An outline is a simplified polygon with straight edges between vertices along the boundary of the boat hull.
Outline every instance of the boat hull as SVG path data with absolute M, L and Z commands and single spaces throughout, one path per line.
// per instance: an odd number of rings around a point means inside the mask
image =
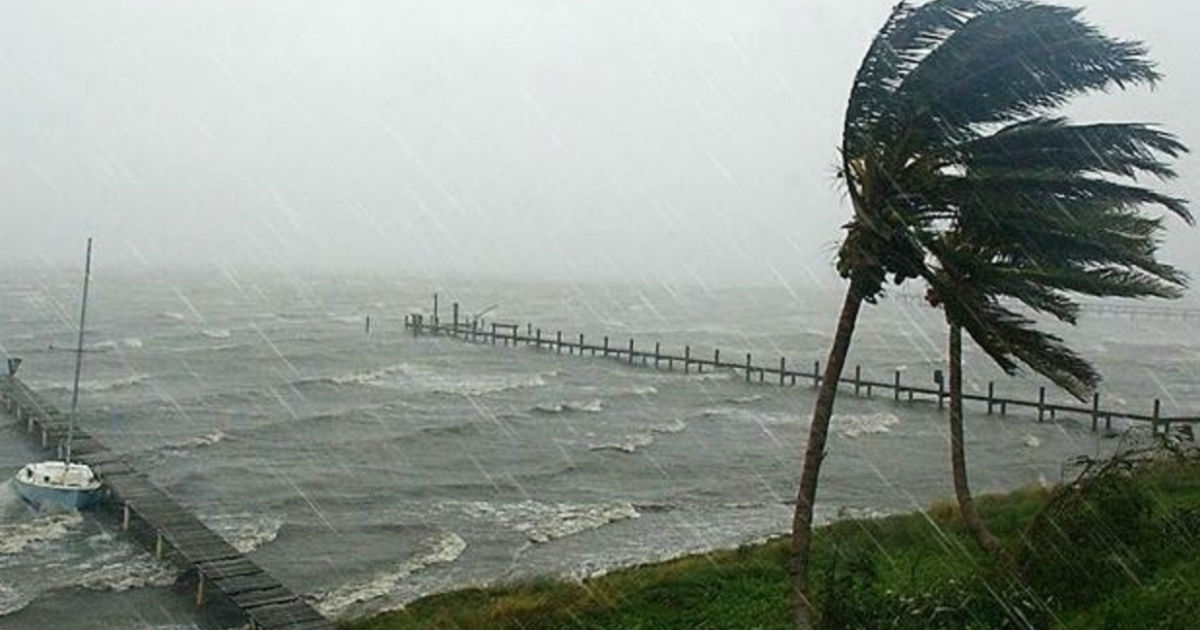
M 51 505 L 77 510 L 81 510 L 94 505 L 100 497 L 101 489 L 80 489 L 52 488 L 28 483 L 16 477 L 13 484 L 16 491 L 24 500 L 39 507 Z

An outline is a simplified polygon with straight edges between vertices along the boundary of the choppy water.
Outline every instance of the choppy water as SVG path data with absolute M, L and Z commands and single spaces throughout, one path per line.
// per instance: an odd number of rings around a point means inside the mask
M 115 274 L 99 271 L 95 281 L 82 398 L 86 427 L 290 586 L 333 616 L 390 608 L 432 591 L 540 574 L 589 575 L 620 566 L 751 541 L 787 530 L 813 389 L 748 384 L 725 372 L 688 376 L 604 360 L 405 336 L 400 325 L 403 313 L 427 306 L 434 288 L 471 311 L 499 303 L 494 317 L 597 338 L 604 334 L 678 350 L 687 342 L 698 355 L 719 346 L 728 358 L 744 353 L 805 366 L 824 355 L 841 295 L 781 288 L 721 290 L 419 281 L 380 275 Z M 224 623 L 198 616 L 172 587 L 177 573 L 95 518 L 33 512 L 0 484 L 0 627 L 184 627 Z M 821 517 L 912 509 L 950 495 L 943 419 L 933 405 L 841 396 L 818 506 Z M 1184 323 L 1097 317 L 1068 335 L 1109 376 L 1104 404 L 1148 410 L 1154 397 L 1163 397 L 1165 413 L 1200 409 L 1197 367 L 1200 340 Z M 66 406 L 72 356 L 49 346 L 71 346 L 77 274 L 9 270 L 0 277 L 0 350 L 25 358 L 24 379 Z M 971 479 L 979 492 L 1059 479 L 1065 458 L 1112 447 L 1076 419 L 1038 425 L 1030 416 L 990 417 L 969 414 Z M 944 332 L 939 316 L 915 304 L 897 301 L 866 309 L 850 360 L 879 380 L 902 368 L 906 382 L 927 382 L 941 362 Z M 0 421 L 0 477 L 7 478 L 35 453 L 10 419 Z M 1006 380 L 968 352 L 967 389 L 983 392 L 994 377 L 1000 392 L 1034 392 L 1038 383 Z M 375 331 L 364 335 L 363 317 L 370 314 Z

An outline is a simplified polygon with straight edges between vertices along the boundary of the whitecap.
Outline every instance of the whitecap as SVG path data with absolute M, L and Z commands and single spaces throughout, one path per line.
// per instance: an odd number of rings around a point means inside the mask
M 882 412 L 877 413 L 858 415 L 834 415 L 831 421 L 838 433 L 844 437 L 853 438 L 867 434 L 890 433 L 891 427 L 900 423 L 899 417 L 891 413 Z
M 1030 434 L 1026 434 L 1023 438 L 1024 445 L 1030 448 L 1038 448 L 1041 444 L 1041 440 L 1035 436 Z
M 655 439 L 651 434 L 634 434 L 625 436 L 622 441 L 615 442 L 589 445 L 588 449 L 593 451 L 608 450 L 615 450 L 627 453 L 633 453 L 639 448 L 648 446 L 654 443 Z
M 403 579 L 421 570 L 434 565 L 451 563 L 458 559 L 467 547 L 467 543 L 459 536 L 451 532 L 447 532 L 425 543 L 426 549 L 416 554 L 390 570 L 365 579 L 347 583 L 333 589 L 309 595 L 305 598 L 313 602 L 319 611 L 327 617 L 335 618 L 340 617 L 353 606 L 384 598 L 393 593 Z
M 172 321 L 182 321 L 186 320 L 186 316 L 184 314 L 177 312 L 162 312 L 157 315 L 161 319 Z
M 210 433 L 199 436 L 190 437 L 168 443 L 163 448 L 173 450 L 179 450 L 211 446 L 221 442 L 229 436 L 221 430 L 218 429 Z
M 0 555 L 16 554 L 28 548 L 64 538 L 74 531 L 84 520 L 78 512 L 64 512 L 51 514 L 26 523 L 18 523 L 10 525 L 0 525 Z
M 639 517 L 637 509 L 630 502 L 615 502 L 600 504 L 571 504 L 561 503 L 551 504 L 530 500 L 516 503 L 496 504 L 481 501 L 451 504 L 471 516 L 496 522 L 524 535 L 532 543 L 543 543 L 599 528 L 608 524 Z
M 124 347 L 128 348 L 137 349 L 143 348 L 143 342 L 141 339 L 134 337 L 130 337 L 122 339 L 121 343 Z
M 203 516 L 201 520 L 241 553 L 249 553 L 275 540 L 284 525 L 285 520 L 282 516 L 245 513 Z
M 663 434 L 674 434 L 679 433 L 686 429 L 687 425 L 682 419 L 675 419 L 669 423 L 656 425 L 651 425 L 649 428 L 651 432 Z
M 751 394 L 753 395 L 739 396 L 733 396 L 725 398 L 724 402 L 732 404 L 747 404 L 763 400 L 764 396 L 760 394 Z
M 22 592 L 13 586 L 4 582 L 0 582 L 0 617 L 13 613 L 27 606 L 34 598 L 32 594 Z
M 232 336 L 231 330 L 226 329 L 204 329 L 200 331 L 203 336 L 212 339 L 226 339 Z
M 656 387 L 649 385 L 644 385 L 642 386 L 634 386 L 630 391 L 632 394 L 645 396 L 649 395 L 653 395 L 658 393 L 658 389 Z

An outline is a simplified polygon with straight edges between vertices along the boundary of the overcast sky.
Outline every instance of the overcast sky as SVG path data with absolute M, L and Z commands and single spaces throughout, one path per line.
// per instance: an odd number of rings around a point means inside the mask
M 893 0 L 154 0 L 0 0 L 0 265 L 78 263 L 85 235 L 96 236 L 99 259 L 112 266 L 365 267 L 431 274 L 725 283 L 828 282 L 834 244 L 849 210 L 833 178 L 843 108 L 852 74 Z M 1158 121 L 1200 149 L 1200 47 L 1194 33 L 1200 10 L 1195 0 L 1091 0 L 1085 15 L 1113 35 L 1146 40 L 1167 78 L 1156 90 L 1092 98 L 1071 109 L 1080 119 Z M 1165 257 L 1200 277 L 1196 233 L 1174 225 Z M 1180 164 L 1182 179 L 1167 190 L 1191 198 L 1200 187 L 1200 166 L 1193 155 Z

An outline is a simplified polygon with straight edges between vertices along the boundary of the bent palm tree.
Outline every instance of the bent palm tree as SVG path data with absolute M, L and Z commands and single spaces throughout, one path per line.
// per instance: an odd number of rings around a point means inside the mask
M 1021 0 L 937 0 L 917 6 L 904 2 L 896 6 L 873 41 L 855 77 L 844 123 L 840 170 L 854 211 L 838 254 L 838 273 L 850 281 L 814 409 L 794 514 L 789 568 L 793 581 L 795 626 L 810 627 L 812 614 L 807 585 L 813 507 L 837 387 L 862 303 L 875 301 L 888 279 L 898 284 L 917 276 L 936 283 L 936 271 L 929 263 L 939 235 L 963 221 L 986 224 L 995 211 L 989 200 L 1005 200 L 999 209 L 1013 213 L 1041 214 L 1043 206 L 1014 203 L 1016 190 L 1041 192 L 1040 201 L 1056 200 L 1067 206 L 1092 202 L 1116 206 L 1121 199 L 1160 204 L 1186 217 L 1184 202 L 1142 189 L 1087 177 L 1044 179 L 1003 159 L 1011 142 L 1033 148 L 1032 139 L 1021 144 L 1017 126 L 995 127 L 1034 116 L 1083 92 L 1155 81 L 1158 77 L 1140 44 L 1112 40 L 1078 19 L 1078 11 Z M 1015 370 L 1018 359 L 1039 370 L 1052 358 L 1073 365 L 1079 360 L 1052 338 L 1032 329 L 1032 322 L 990 300 L 961 300 L 948 307 L 984 350 L 1007 371 Z M 1072 382 L 1067 371 L 1063 382 L 1087 388 L 1087 380 Z M 1055 245 L 1033 239 L 1029 248 Z M 1030 348 L 1042 347 L 1043 353 L 1029 354 Z

